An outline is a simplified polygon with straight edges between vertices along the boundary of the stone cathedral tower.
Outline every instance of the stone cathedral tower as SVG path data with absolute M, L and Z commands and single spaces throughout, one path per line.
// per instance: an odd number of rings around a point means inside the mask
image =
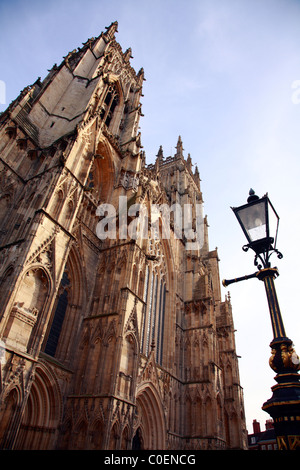
M 69 53 L 59 66 L 54 65 L 47 77 L 26 88 L 0 117 L 0 286 L 0 336 L 2 349 L 0 387 L 0 448 L 7 449 L 207 449 L 246 448 L 246 432 L 230 299 L 221 300 L 217 250 L 209 251 L 206 218 L 203 223 L 203 242 L 198 250 L 186 249 L 186 239 L 176 237 L 175 223 L 171 216 L 169 239 L 159 235 L 163 223 L 158 217 L 157 232 L 146 238 L 129 236 L 120 232 L 121 220 L 120 195 L 128 209 L 139 203 L 149 208 L 153 204 L 180 205 L 190 204 L 195 224 L 195 207 L 202 202 L 198 168 L 193 171 L 190 155 L 185 159 L 182 142 L 179 136 L 175 155 L 165 158 L 161 147 L 153 165 L 146 165 L 138 125 L 142 114 L 140 101 L 144 77 L 143 68 L 137 74 L 130 64 L 131 48 L 124 53 L 114 37 L 118 26 L 115 21 L 99 37 L 89 39 L 82 47 Z M 97 225 L 102 220 L 97 207 L 105 203 L 115 208 L 117 227 L 115 238 L 97 236 Z M 133 219 L 128 211 L 127 223 L 132 223 Z

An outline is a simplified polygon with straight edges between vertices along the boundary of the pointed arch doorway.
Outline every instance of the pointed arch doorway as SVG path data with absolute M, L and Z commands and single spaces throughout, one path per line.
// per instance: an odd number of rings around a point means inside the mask
M 35 376 L 24 411 L 23 417 L 19 431 L 14 449 L 17 450 L 48 450 L 53 449 L 56 441 L 62 411 L 61 408 L 62 401 L 59 387 L 55 377 L 50 369 L 45 364 L 39 363 L 35 372 Z
M 148 384 L 139 389 L 136 400 L 138 423 L 138 425 L 133 437 L 132 446 L 133 450 L 143 449 L 148 450 L 164 450 L 166 447 L 166 429 L 163 408 L 159 394 L 152 384 Z

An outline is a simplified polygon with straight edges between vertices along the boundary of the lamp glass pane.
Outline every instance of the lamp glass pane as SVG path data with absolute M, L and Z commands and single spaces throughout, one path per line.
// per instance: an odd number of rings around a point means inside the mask
M 268 208 L 269 228 L 269 236 L 273 238 L 274 240 L 274 249 L 276 246 L 277 234 L 278 228 L 279 218 L 275 211 L 270 203 L 268 203 Z
M 246 234 L 249 242 L 251 242 L 262 239 L 267 237 L 267 231 L 265 201 L 261 201 L 252 205 L 248 205 L 238 211 L 238 216 Z

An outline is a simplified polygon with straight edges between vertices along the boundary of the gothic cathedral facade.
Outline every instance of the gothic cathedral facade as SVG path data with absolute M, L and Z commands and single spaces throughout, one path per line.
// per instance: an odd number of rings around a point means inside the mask
M 242 389 L 240 385 L 230 298 L 221 299 L 217 250 L 209 251 L 206 218 L 203 218 L 203 242 L 198 250 L 187 250 L 185 238 L 176 237 L 174 221 L 170 222 L 170 236 L 130 237 L 120 233 L 120 200 L 125 201 L 125 206 L 162 204 L 194 207 L 202 202 L 198 169 L 192 170 L 191 156 L 184 158 L 182 142 L 179 136 L 175 155 L 165 158 L 161 147 L 154 164 L 146 164 L 139 128 L 144 71 L 135 72 L 130 64 L 131 48 L 124 53 L 115 38 L 117 27 L 116 21 L 103 33 L 67 55 L 58 67 L 56 63 L 45 78 L 24 89 L 0 117 L 0 283 L 1 287 L 0 310 L 1 367 L 0 388 L 0 448 L 8 449 L 245 449 L 247 444 Z M 117 226 L 115 238 L 97 236 L 97 224 L 102 220 L 97 209 L 101 203 L 115 208 Z M 135 222 L 128 212 L 127 223 Z

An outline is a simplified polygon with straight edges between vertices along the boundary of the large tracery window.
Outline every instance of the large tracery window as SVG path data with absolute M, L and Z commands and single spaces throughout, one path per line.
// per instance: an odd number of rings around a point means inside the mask
M 156 358 L 156 362 L 161 365 L 162 365 L 163 352 L 163 347 L 164 325 L 165 308 L 166 292 L 166 285 L 163 278 L 162 280 L 161 278 L 160 289 L 160 294 L 159 313 L 158 320 L 157 337 Z
M 146 268 L 145 276 L 144 293 L 143 299 L 145 303 L 145 309 L 141 341 L 141 352 L 146 355 L 150 354 L 152 341 L 154 343 L 155 347 L 156 362 L 162 366 L 163 352 L 163 346 L 164 324 L 165 314 L 166 292 L 166 282 L 164 273 L 150 264 Z

